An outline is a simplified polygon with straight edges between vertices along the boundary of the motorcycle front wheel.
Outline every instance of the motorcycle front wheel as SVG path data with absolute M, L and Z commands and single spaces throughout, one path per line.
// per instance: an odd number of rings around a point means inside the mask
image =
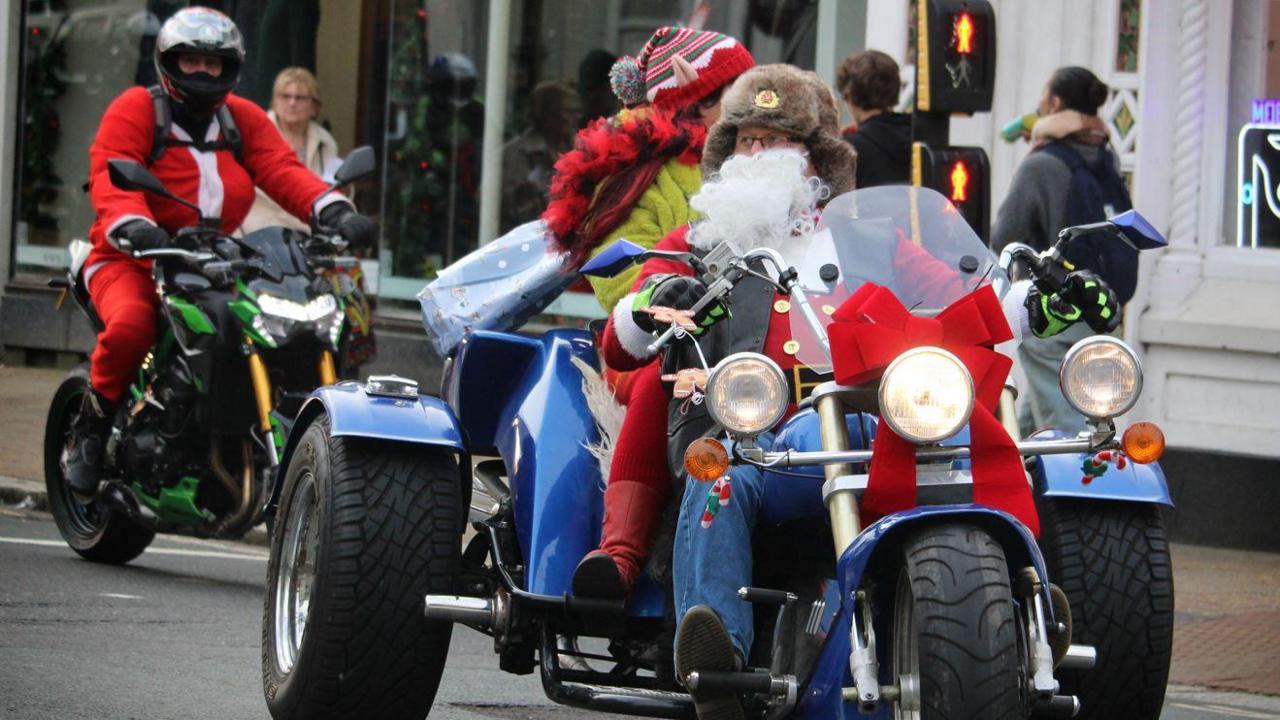
M 62 537 L 75 552 L 89 560 L 106 564 L 123 564 L 139 556 L 154 540 L 155 530 L 137 524 L 121 513 L 113 511 L 96 502 L 84 504 L 75 499 L 65 480 L 65 451 L 75 421 L 89 388 L 89 369 L 87 364 L 82 364 L 73 370 L 57 389 L 47 417 L 43 449 L 44 471 L 49 508 Z
M 1018 625 L 1004 550 L 985 530 L 970 525 L 940 525 L 921 530 L 905 544 L 895 595 L 892 656 L 895 681 L 903 693 L 894 707 L 894 717 L 903 720 L 944 720 L 952 718 L 1020 718 L 1029 716 L 1022 657 L 1019 650 Z
M 276 720 L 343 718 L 417 719 L 426 717 L 434 701 L 450 644 L 452 624 L 423 618 L 423 597 L 433 593 L 454 593 L 462 525 L 461 488 L 456 460 L 445 451 L 402 443 L 330 436 L 327 416 L 319 416 L 306 429 L 284 472 L 284 485 L 272 539 L 264 606 L 261 656 L 264 692 L 269 711 Z

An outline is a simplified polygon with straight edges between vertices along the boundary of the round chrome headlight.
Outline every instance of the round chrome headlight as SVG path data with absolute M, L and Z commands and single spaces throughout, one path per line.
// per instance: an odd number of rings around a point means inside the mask
M 1133 407 L 1141 391 L 1142 381 L 1141 365 L 1132 349 L 1120 339 L 1107 336 L 1091 336 L 1074 344 L 1064 358 L 1059 375 L 1060 388 L 1069 404 L 1086 417 L 1097 419 L 1108 419 L 1121 415 Z
M 720 362 L 712 372 L 707 382 L 705 399 L 708 411 L 714 420 L 729 431 L 738 435 L 757 435 L 771 428 L 781 419 L 788 405 L 788 393 L 785 375 L 779 366 L 766 356 L 755 353 L 744 352 L 731 355 Z
M 937 347 L 918 347 L 899 355 L 889 366 L 882 377 L 879 392 L 881 416 L 895 433 L 901 437 L 917 444 L 936 443 L 957 433 L 968 422 L 975 403 L 975 393 L 972 377 L 962 362 L 952 353 Z

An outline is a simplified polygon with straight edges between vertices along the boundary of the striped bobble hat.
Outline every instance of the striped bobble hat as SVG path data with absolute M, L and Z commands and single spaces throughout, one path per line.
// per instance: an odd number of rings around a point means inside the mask
M 635 58 L 624 58 L 615 65 L 613 76 L 615 92 L 624 103 L 633 105 L 646 100 L 655 105 L 670 108 L 678 108 L 700 99 L 731 82 L 739 75 L 754 66 L 755 62 L 748 50 L 734 38 L 718 33 L 687 28 L 663 27 L 658 29 Z

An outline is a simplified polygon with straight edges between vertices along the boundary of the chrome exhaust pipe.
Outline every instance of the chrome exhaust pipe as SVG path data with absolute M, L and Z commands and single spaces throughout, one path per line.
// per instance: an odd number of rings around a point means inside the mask
M 426 595 L 424 601 L 424 615 L 429 620 L 438 620 L 469 625 L 483 629 L 489 629 L 494 623 L 494 603 L 491 599 L 450 595 Z
M 1095 668 L 1097 659 L 1097 651 L 1093 646 L 1072 644 L 1057 667 L 1061 669 L 1084 670 Z

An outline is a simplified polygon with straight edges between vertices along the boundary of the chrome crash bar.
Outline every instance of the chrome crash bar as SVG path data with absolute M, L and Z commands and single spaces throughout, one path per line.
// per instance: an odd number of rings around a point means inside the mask
M 755 448 L 740 450 L 740 454 L 752 464 L 774 467 L 788 467 L 871 462 L 873 450 L 759 452 Z M 1016 446 L 1019 453 L 1025 456 L 1095 452 L 1119 447 L 1119 442 L 1113 437 L 1096 443 L 1091 437 L 1065 440 L 1036 440 L 1017 442 Z M 969 458 L 971 454 L 970 446 L 936 446 L 916 449 L 917 462 L 937 462 Z

